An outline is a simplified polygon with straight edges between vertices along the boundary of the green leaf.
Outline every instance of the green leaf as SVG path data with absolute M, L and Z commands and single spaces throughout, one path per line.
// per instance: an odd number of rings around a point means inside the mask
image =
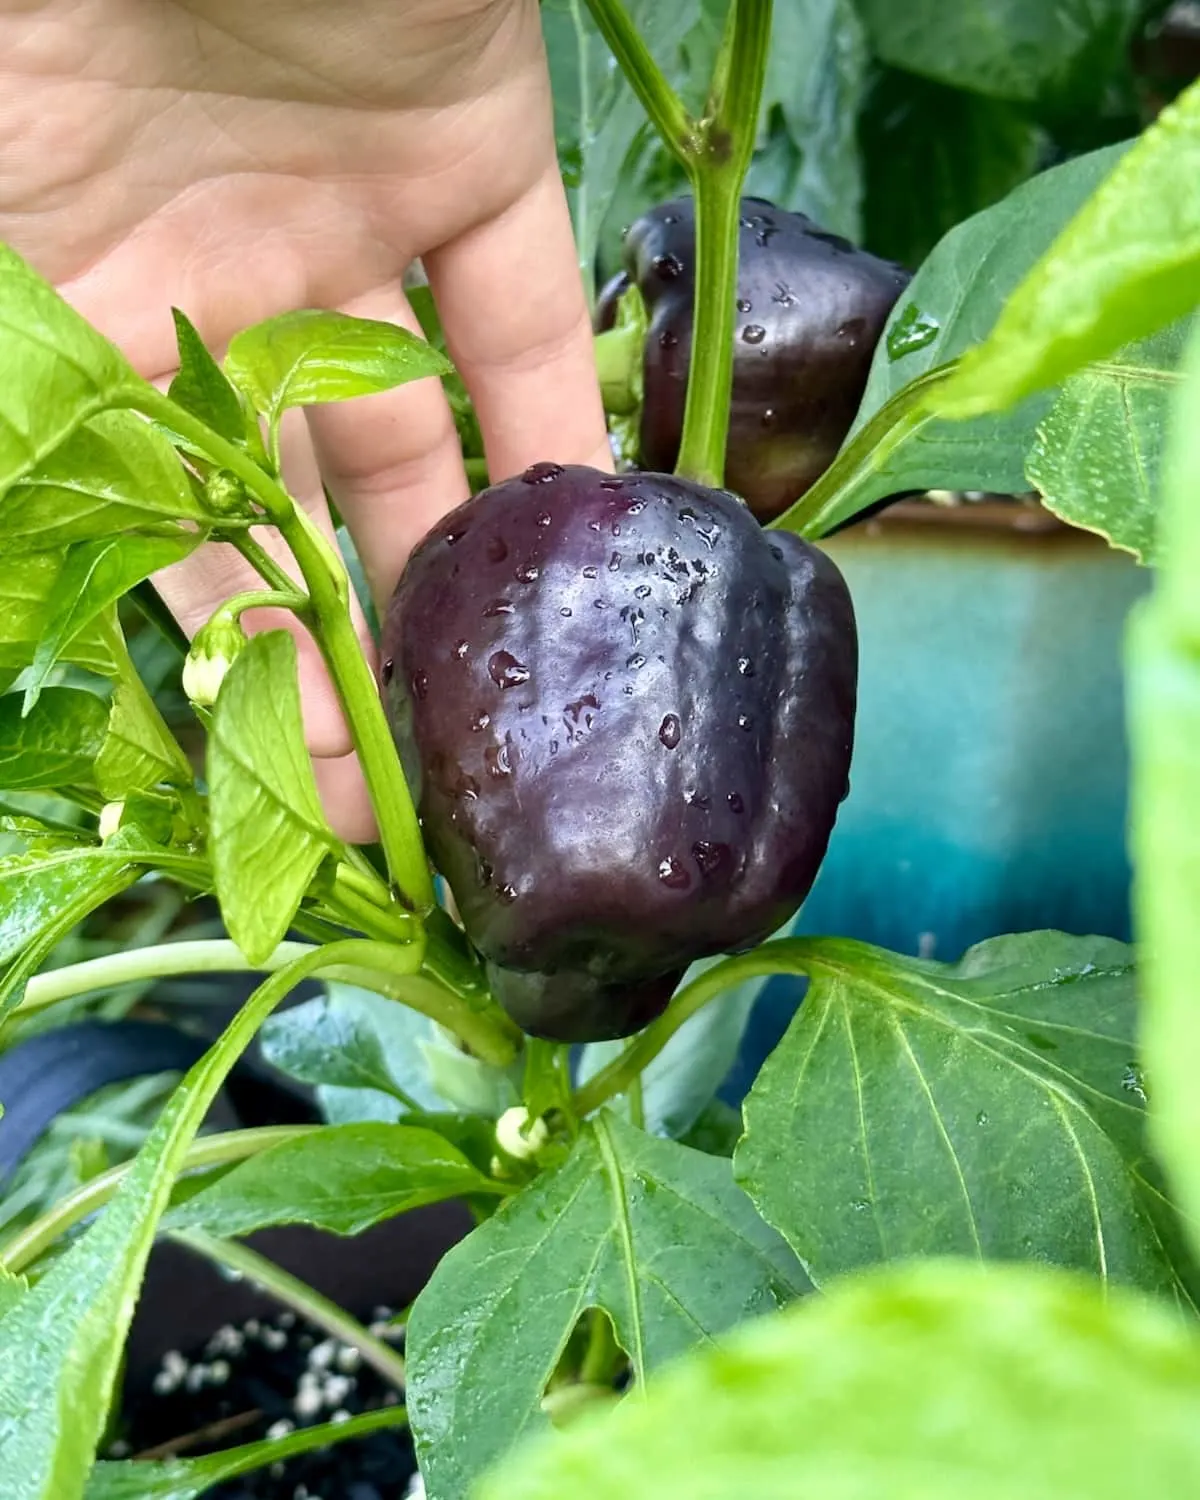
M 994 204 L 1034 173 L 1042 136 L 1025 112 L 1010 104 L 924 80 L 895 69 L 883 69 L 876 78 L 861 117 L 860 131 L 866 180 L 864 240 L 869 250 L 915 269 L 923 263 L 941 237 L 970 216 Z
M 5 1474 L 6 1500 L 72 1500 L 82 1496 L 120 1367 L 124 1341 L 158 1223 L 190 1145 L 227 1074 L 263 1019 L 304 971 L 295 964 L 266 981 L 175 1091 L 109 1204 L 94 1222 L 0 1321 L 0 1471 Z M 306 958 L 309 971 L 319 961 Z
M 848 519 L 877 500 L 909 489 L 979 489 L 1007 495 L 1025 491 L 1024 463 L 1036 429 L 1051 404 L 1049 395 L 1035 397 L 1012 412 L 959 423 L 940 420 L 928 409 L 913 409 L 898 426 L 884 407 L 901 408 L 911 393 L 927 398 L 914 381 L 928 380 L 988 334 L 1009 294 L 1125 148 L 1119 145 L 1083 156 L 1034 177 L 996 205 L 961 224 L 942 239 L 897 304 L 877 348 L 864 396 L 853 428 L 833 468 L 778 524 L 816 537 Z
M 44 552 L 14 556 L 0 575 L 0 669 L 24 669 L 32 663 L 50 616 L 61 601 L 58 585 L 65 559 L 64 552 Z M 63 649 L 59 659 L 107 676 L 116 673 L 116 663 L 104 633 L 97 623 L 85 626 Z
M 646 1135 L 607 1112 L 585 1124 L 568 1160 L 537 1178 L 445 1256 L 414 1306 L 407 1327 L 408 1407 L 429 1500 L 460 1500 L 478 1474 L 523 1435 L 545 1425 L 539 1400 L 580 1315 L 591 1306 L 607 1312 L 638 1380 L 671 1357 L 747 1318 L 773 1309 L 808 1288 L 793 1257 L 733 1184 L 728 1162 Z
M 304 1223 L 342 1235 L 355 1235 L 378 1222 L 422 1205 L 473 1195 L 503 1193 L 503 1186 L 479 1173 L 458 1149 L 432 1130 L 400 1124 L 364 1123 L 332 1126 L 298 1140 L 283 1143 L 246 1160 L 167 1214 L 165 1224 L 169 1228 L 206 1230 L 225 1237 L 240 1236 L 273 1224 Z
M 1136 1007 L 1131 949 L 1113 940 L 1038 932 L 979 943 L 954 965 L 917 960 L 842 939 L 788 942 L 796 968 L 810 974 L 810 989 L 786 1036 L 761 1070 L 744 1104 L 745 1134 L 735 1155 L 735 1174 L 764 1217 L 785 1235 L 819 1286 L 844 1271 L 905 1256 L 951 1254 L 1001 1260 L 1041 1259 L 1189 1301 L 1200 1289 L 1145 1149 L 1145 1093 L 1135 1047 Z
M 0 859 L 0 1020 L 19 1002 L 25 982 L 57 944 L 84 917 L 136 881 L 141 867 L 129 858 L 119 833 L 103 847 L 69 848 L 14 855 Z
M 394 324 L 320 310 L 298 310 L 264 321 L 234 336 L 225 361 L 226 373 L 273 426 L 286 409 L 343 400 L 387 390 L 413 380 L 450 373 L 452 367 L 447 359 L 419 337 Z
M 74 431 L 25 478 L 0 497 L 0 530 L 7 549 L 41 551 L 127 532 L 135 528 L 171 526 L 177 520 L 203 521 L 204 514 L 193 493 L 178 457 L 165 436 L 127 409 L 102 412 Z
M 0 367 L 5 374 L 0 386 L 0 494 L 38 468 L 53 450 L 76 429 L 105 408 L 117 403 L 122 393 L 145 385 L 113 346 L 100 335 L 11 249 L 0 243 Z
M 1200 1345 L 1192 1328 L 1152 1302 L 1099 1289 L 1091 1281 L 1051 1270 L 935 1262 L 854 1277 L 823 1296 L 737 1331 L 715 1348 L 699 1349 L 652 1385 L 644 1400 L 627 1400 L 602 1422 L 587 1422 L 516 1454 L 479 1488 L 476 1500 L 684 1500 L 746 1495 L 833 1500 L 1128 1500 L 1130 1496 L 1184 1497 L 1200 1492 Z
M 938 399 L 939 413 L 959 417 L 1000 410 L 1194 311 L 1200 300 L 1200 198 L 1180 187 L 1200 179 L 1200 85 L 1198 81 L 1168 107 L 1122 158 L 1031 269 L 1005 305 L 987 342 L 969 357 Z
M 68 549 L 42 619 L 42 629 L 27 682 L 25 700 L 27 709 L 36 702 L 48 675 L 74 639 L 140 581 L 188 556 L 203 541 L 202 533 L 178 531 L 172 536 L 125 535 L 76 544 Z
M 137 792 L 148 790 L 163 782 L 187 786 L 193 779 L 191 768 L 182 750 L 158 714 L 153 712 L 141 692 L 132 683 L 121 681 L 116 684 L 108 717 L 107 733 L 94 768 L 96 784 L 108 800 L 121 800 Z
M 1095 532 L 1148 564 L 1156 560 L 1156 519 L 1159 471 L 1171 402 L 1179 381 L 1177 368 L 1188 325 L 1177 324 L 1069 377 L 1036 434 L 1026 467 L 1027 480 L 1040 492 L 1046 507 L 1072 525 Z
M 246 417 L 237 391 L 206 347 L 198 332 L 183 312 L 177 308 L 172 308 L 180 359 L 180 367 L 168 390 L 168 397 L 187 412 L 203 421 L 214 431 L 230 441 L 244 446 L 246 438 Z
M 857 0 L 874 51 L 886 63 L 946 84 L 1000 99 L 1028 102 L 1080 92 L 1092 99 L 1100 95 L 1103 82 L 1120 59 L 1141 11 L 1141 0 L 974 0 L 967 6 L 956 0 L 911 0 L 900 6 L 889 0 Z
M 162 1462 L 128 1460 L 97 1463 L 88 1479 L 82 1500 L 196 1500 L 217 1485 L 304 1453 L 318 1451 L 344 1441 L 387 1429 L 403 1428 L 408 1420 L 402 1408 L 395 1407 L 358 1414 L 343 1422 L 318 1424 L 270 1439 L 194 1459 L 173 1459 Z
M 440 1100 L 430 1085 L 419 1047 L 433 1033 L 430 1019 L 408 1006 L 357 987 L 329 981 L 325 996 L 293 1006 L 271 1018 L 262 1030 L 261 1049 L 267 1061 L 296 1080 L 321 1087 L 375 1094 L 388 1106 L 387 1119 L 398 1119 L 401 1111 L 412 1107 L 437 1108 Z
M 105 737 L 108 718 L 107 704 L 90 692 L 65 687 L 47 688 L 34 711 L 22 718 L 22 695 L 15 693 L 0 698 L 0 785 L 7 791 L 55 788 L 73 783 L 90 784 Z
M 294 640 L 285 631 L 269 631 L 253 636 L 229 669 L 215 703 L 207 750 L 212 859 L 218 897 L 229 933 L 251 962 L 262 962 L 282 940 L 321 861 L 337 842 L 325 821 L 308 752 L 304 742 Z
M 1200 1252 L 1200 1103 L 1195 1084 L 1200 1062 L 1200 1024 L 1196 1004 L 1196 976 L 1200 971 L 1200 657 L 1200 612 L 1196 584 L 1200 562 L 1200 514 L 1196 502 L 1200 457 L 1200 329 L 1193 335 L 1185 364 L 1186 378 L 1175 399 L 1170 446 L 1163 471 L 1159 583 L 1150 599 L 1136 612 L 1128 641 L 1129 718 L 1132 754 L 1131 841 L 1135 866 L 1136 931 L 1144 952 L 1142 1033 L 1153 1102 L 1151 1131 L 1192 1228 L 1194 1248 Z

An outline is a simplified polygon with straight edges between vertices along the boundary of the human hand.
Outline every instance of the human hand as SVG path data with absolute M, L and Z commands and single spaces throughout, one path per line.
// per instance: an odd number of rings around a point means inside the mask
M 146 0 L 0 0 L 0 234 L 157 384 L 166 385 L 177 363 L 170 307 L 181 306 L 218 353 L 240 327 L 293 308 L 327 307 L 420 329 L 400 285 L 407 266 L 422 257 L 454 359 L 476 404 L 491 474 L 497 481 L 542 458 L 610 466 L 586 309 L 555 153 L 551 100 L 536 0 Z M 428 380 L 344 405 L 287 414 L 283 463 L 290 490 L 328 532 L 322 478 L 356 541 L 376 600 L 386 601 L 410 550 L 435 520 L 469 494 L 454 425 L 439 382 Z M 344 720 L 314 643 L 286 612 L 257 610 L 246 615 L 248 629 L 286 626 L 297 636 L 307 736 L 327 810 L 339 834 L 358 841 L 371 837 L 374 823 Z M 211 544 L 155 581 L 189 635 L 223 599 L 258 583 L 234 548 Z M 287 555 L 272 532 L 260 538 L 282 563 Z

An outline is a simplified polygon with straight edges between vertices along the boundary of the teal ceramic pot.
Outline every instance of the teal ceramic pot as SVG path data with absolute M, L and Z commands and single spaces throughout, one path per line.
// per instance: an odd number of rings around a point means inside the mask
M 1122 638 L 1129 607 L 1149 587 L 1150 573 L 1094 536 L 1064 526 L 1035 504 L 992 501 L 949 507 L 907 501 L 823 543 L 843 571 L 853 595 L 860 630 L 860 695 L 850 796 L 843 805 L 822 871 L 791 931 L 853 937 L 903 952 L 952 960 L 985 936 L 1043 927 L 1129 937 L 1129 869 L 1125 845 L 1127 763 L 1122 686 Z M 739 1071 L 746 1081 L 777 1039 L 800 994 L 794 982 L 774 981 L 763 994 Z

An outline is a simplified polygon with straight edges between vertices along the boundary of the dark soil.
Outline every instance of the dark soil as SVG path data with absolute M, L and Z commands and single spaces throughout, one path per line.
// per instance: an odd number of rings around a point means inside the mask
M 286 1311 L 221 1327 L 192 1359 L 174 1350 L 165 1354 L 153 1374 L 126 1389 L 121 1433 L 103 1457 L 194 1457 L 399 1403 L 402 1396 L 350 1347 Z M 278 1463 L 205 1492 L 214 1500 L 403 1500 L 416 1467 L 407 1429 L 389 1429 Z M 404 1335 L 390 1307 L 377 1307 L 371 1330 L 401 1350 Z

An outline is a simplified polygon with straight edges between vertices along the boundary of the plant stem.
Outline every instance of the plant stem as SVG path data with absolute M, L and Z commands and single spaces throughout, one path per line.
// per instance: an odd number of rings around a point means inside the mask
M 361 647 L 349 613 L 350 583 L 342 560 L 287 492 L 246 454 L 149 385 L 132 388 L 125 397 L 130 406 L 194 443 L 237 477 L 258 500 L 290 548 L 306 583 L 315 626 L 314 634 L 332 678 L 353 737 L 379 827 L 389 871 L 399 898 L 409 909 L 423 915 L 434 906 L 433 886 L 416 813 L 391 736 L 376 681 Z
M 629 1083 L 626 1093 L 629 1103 L 631 1123 L 638 1129 L 645 1129 L 645 1114 L 643 1081 L 642 1074 L 638 1073 Z
M 685 162 L 695 195 L 696 259 L 693 335 L 683 430 L 676 473 L 713 487 L 722 485 L 730 408 L 738 260 L 738 228 L 742 187 L 753 155 L 771 30 L 772 0 L 731 0 L 731 15 L 715 74 L 701 150 L 688 155 Z
M 277 607 L 287 609 L 301 617 L 309 610 L 309 600 L 307 595 L 291 587 L 287 589 L 252 590 L 235 596 L 224 602 L 213 615 L 229 619 L 239 619 L 244 612 L 256 608 Z
M 740 208 L 740 180 L 723 170 L 701 171 L 694 176 L 696 276 L 692 343 L 682 437 L 675 473 L 702 484 L 719 488 L 723 483 L 732 383 Z
M 352 960 L 327 967 L 326 978 L 364 988 L 409 1005 L 460 1037 L 480 1058 L 503 1068 L 515 1058 L 519 1032 L 485 992 L 460 993 L 444 982 L 414 972 L 414 959 L 419 958 L 419 944 L 398 945 L 393 941 L 363 939 L 346 942 L 352 949 Z M 155 978 L 201 973 L 275 972 L 320 948 L 296 942 L 282 943 L 263 963 L 251 964 L 232 940 L 216 939 L 167 943 L 108 955 L 33 976 L 16 1014 L 27 1014 L 79 995 Z
M 104 1206 L 113 1196 L 133 1164 L 132 1159 L 96 1176 L 60 1200 L 36 1220 L 18 1233 L 0 1249 L 0 1265 L 15 1275 L 31 1264 L 68 1230 Z M 324 1128 L 318 1124 L 268 1127 L 217 1134 L 199 1139 L 188 1150 L 181 1170 L 186 1172 L 241 1162 L 272 1147 Z
M 22 1016 L 76 996 L 155 978 L 205 973 L 274 972 L 311 949 L 306 944 L 285 941 L 261 964 L 250 964 L 233 941 L 216 939 L 170 942 L 106 955 L 36 975 L 28 981 L 23 999 L 14 1012 Z
M 272 590 L 280 592 L 295 590 L 295 581 L 247 530 L 230 536 L 228 540 L 255 569 Z
M 171 1231 L 170 1238 L 235 1273 L 252 1281 L 262 1289 L 332 1336 L 357 1349 L 365 1361 L 400 1391 L 404 1390 L 406 1374 L 403 1359 L 381 1339 L 377 1337 L 335 1303 L 295 1276 L 243 1243 L 221 1239 L 199 1230 Z
M 580 1118 L 596 1110 L 612 1096 L 629 1092 L 631 1085 L 655 1059 L 682 1025 L 710 1002 L 734 986 L 752 978 L 766 975 L 807 973 L 812 940 L 788 938 L 765 943 L 750 952 L 727 959 L 701 974 L 675 996 L 667 1010 L 646 1028 L 613 1061 L 583 1084 L 575 1093 L 574 1104 Z
M 398 946 L 393 943 L 362 940 L 357 944 L 359 954 L 348 967 L 359 968 L 368 976 L 367 987 L 398 1000 L 430 1018 L 459 1037 L 477 1057 L 499 1067 L 506 1067 L 513 1061 L 517 1050 L 512 1025 L 486 993 L 476 1002 L 413 970 L 410 951 L 417 945 Z
M 660 70 L 621 0 L 588 0 L 588 8 L 596 25 L 665 144 L 686 167 L 695 147 L 696 125 Z

